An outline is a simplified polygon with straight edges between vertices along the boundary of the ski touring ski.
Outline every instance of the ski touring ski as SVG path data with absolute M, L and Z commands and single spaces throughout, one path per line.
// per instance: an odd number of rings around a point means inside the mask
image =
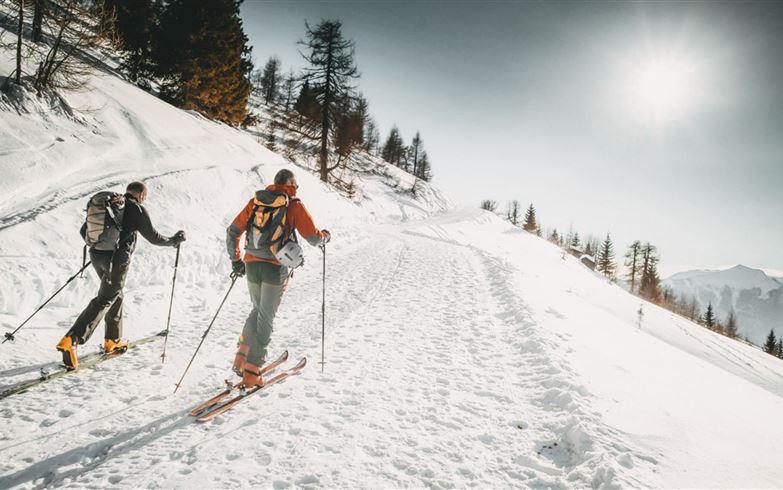
M 67 370 L 64 365 L 59 365 L 53 373 L 42 368 L 38 378 L 19 382 L 5 387 L 0 387 L 0 399 L 28 391 L 30 389 L 68 375 L 77 373 L 86 369 L 90 369 L 107 360 L 119 357 L 130 349 L 164 338 L 166 332 L 162 331 L 153 335 L 136 340 L 129 343 L 127 348 L 122 350 L 109 353 L 98 352 L 84 356 L 79 359 L 79 367 L 75 370 Z
M 232 383 L 226 379 L 226 388 L 215 396 L 191 409 L 189 413 L 190 416 L 196 416 L 217 404 L 230 395 L 234 389 L 238 388 L 239 383 Z M 286 349 L 278 358 L 271 362 L 264 365 L 261 370 L 262 375 L 272 372 L 284 362 L 288 360 L 289 353 Z
M 296 365 L 288 369 L 282 371 L 267 380 L 263 385 L 247 390 L 236 396 L 224 402 L 215 405 L 196 419 L 199 422 L 208 422 L 218 415 L 228 411 L 245 399 L 254 394 L 264 390 L 275 384 L 279 383 L 289 377 L 300 374 L 307 364 L 307 358 L 302 358 Z

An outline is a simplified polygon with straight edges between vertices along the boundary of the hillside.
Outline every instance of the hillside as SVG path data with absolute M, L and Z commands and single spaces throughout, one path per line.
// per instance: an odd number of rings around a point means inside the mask
M 160 364 L 160 344 L 148 344 L 97 367 L 1 401 L 0 488 L 89 487 L 467 487 L 603 488 L 626 487 L 776 487 L 783 478 L 783 428 L 776 422 L 783 411 L 783 363 L 748 346 L 728 340 L 654 306 L 644 305 L 644 320 L 638 325 L 639 299 L 610 284 L 552 245 L 480 210 L 454 210 L 434 187 L 418 200 L 391 187 L 383 176 L 370 173 L 360 179 L 362 199 L 354 202 L 257 143 L 252 136 L 175 109 L 111 75 L 95 76 L 87 92 L 65 95 L 69 106 L 91 111 L 56 114 L 29 94 L 3 101 L 0 135 L 2 184 L 0 206 L 0 325 L 10 331 L 81 265 L 79 230 L 85 198 L 100 189 L 118 189 L 129 180 L 143 179 L 152 187 L 147 206 L 162 233 L 185 229 L 190 237 L 182 249 L 167 362 Z M 229 284 L 224 228 L 252 193 L 286 165 L 299 173 L 300 195 L 319 225 L 334 232 L 327 256 L 326 366 L 323 374 L 317 366 L 320 355 L 321 255 L 308 247 L 305 266 L 297 272 L 283 300 L 271 347 L 312 361 L 305 372 L 204 426 L 187 418 L 187 409 L 219 389 L 229 373 L 235 342 L 250 305 L 242 283 L 231 296 L 178 394 L 171 391 Z M 58 360 L 54 345 L 98 287 L 93 272 L 73 284 L 19 334 L 16 343 L 0 345 L 0 386 L 27 378 Z M 126 287 L 126 335 L 133 340 L 164 328 L 175 252 L 140 243 Z M 100 331 L 80 353 L 97 350 Z M 7 73 L 7 52 L 0 69 Z
M 702 311 L 711 303 L 719 319 L 724 320 L 732 309 L 736 312 L 739 323 L 739 333 L 758 345 L 762 345 L 771 328 L 779 335 L 783 326 L 780 321 L 783 316 L 783 282 L 767 274 L 762 270 L 739 265 L 723 270 L 708 270 L 686 271 L 675 274 L 663 281 L 663 285 L 671 287 L 673 292 L 679 296 L 683 295 L 695 298 Z

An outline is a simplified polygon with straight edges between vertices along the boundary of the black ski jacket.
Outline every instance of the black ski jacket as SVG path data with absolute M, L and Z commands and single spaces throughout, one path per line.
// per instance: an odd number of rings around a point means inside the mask
M 130 259 L 136 248 L 137 233 L 141 233 L 142 236 L 153 245 L 162 246 L 175 246 L 174 241 L 170 238 L 165 237 L 158 232 L 152 224 L 148 213 L 145 207 L 139 203 L 132 194 L 125 193 L 125 204 L 121 230 L 117 248 L 114 252 L 113 263 L 118 264 L 125 265 L 129 263 Z M 81 233 L 83 238 L 86 233 L 86 223 L 82 226 Z

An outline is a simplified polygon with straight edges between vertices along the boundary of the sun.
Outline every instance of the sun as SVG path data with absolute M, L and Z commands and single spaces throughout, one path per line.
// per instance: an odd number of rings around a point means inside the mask
M 633 65 L 630 71 L 629 92 L 629 101 L 637 114 L 645 121 L 660 125 L 680 119 L 687 115 L 694 101 L 696 84 L 694 65 L 685 59 L 672 56 L 656 56 L 641 61 Z

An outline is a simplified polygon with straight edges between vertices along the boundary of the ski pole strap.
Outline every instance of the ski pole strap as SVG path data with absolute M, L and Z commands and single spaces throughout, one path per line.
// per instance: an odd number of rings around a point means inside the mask
M 230 276 L 232 280 L 227 292 L 219 306 L 214 316 L 209 325 L 202 335 L 201 341 L 200 341 L 183 374 L 179 381 L 176 383 L 174 392 L 175 394 L 180 387 L 182 382 L 208 334 L 214 324 L 217 317 L 233 288 L 239 275 L 233 272 Z
M 85 263 L 79 271 L 72 276 L 51 296 L 41 305 L 23 322 L 16 329 L 11 332 L 6 332 L 4 335 L 5 339 L 1 342 L 4 343 L 10 340 L 15 341 L 15 334 L 31 319 L 40 311 L 69 284 L 85 270 L 91 263 L 91 261 Z

